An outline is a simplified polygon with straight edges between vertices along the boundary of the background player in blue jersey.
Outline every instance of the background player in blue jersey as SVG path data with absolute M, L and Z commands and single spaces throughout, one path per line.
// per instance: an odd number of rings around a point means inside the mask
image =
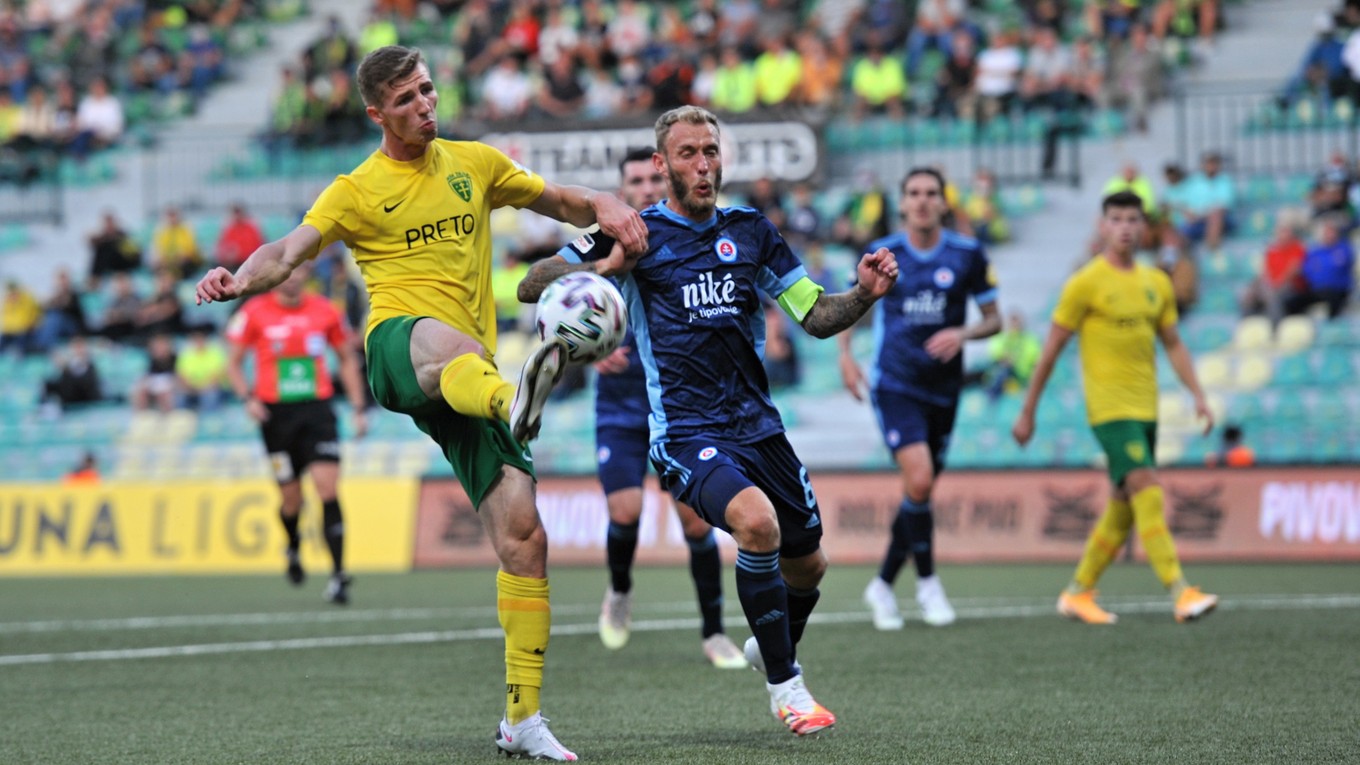
M 944 228 L 942 222 L 948 211 L 942 174 L 931 168 L 914 168 L 903 178 L 899 208 L 905 229 L 871 244 L 894 252 L 901 272 L 896 284 L 875 310 L 874 351 L 868 386 L 883 437 L 902 475 L 904 496 L 892 527 L 891 540 L 879 573 L 867 586 L 863 598 L 872 611 L 876 629 L 900 630 L 904 623 L 891 587 L 909 555 L 914 559 L 918 576 L 916 597 L 925 623 L 939 627 L 954 622 L 955 614 L 934 571 L 931 496 L 937 477 L 943 469 L 963 379 L 962 344 L 998 333 L 1001 327 L 994 274 L 979 242 Z M 842 377 L 846 387 L 857 400 L 863 400 L 865 375 L 851 353 L 851 331 L 840 335 Z M 966 325 L 967 302 L 971 295 L 983 317 L 976 324 Z
M 626 271 L 622 285 L 646 378 L 650 405 L 651 457 L 673 497 L 694 507 L 708 522 L 731 533 L 737 543 L 736 581 L 739 598 L 754 636 L 746 645 L 746 658 L 765 675 L 772 713 L 799 736 L 823 730 L 835 724 L 835 715 L 812 699 L 794 652 L 817 600 L 827 561 L 819 545 L 822 531 L 817 503 L 807 472 L 791 449 L 778 412 L 771 401 L 761 357 L 764 335 L 762 293 L 773 299 L 812 336 L 827 338 L 849 327 L 891 288 L 898 272 L 894 255 L 885 248 L 864 256 L 857 267 L 857 286 L 843 293 L 828 296 L 808 275 L 771 222 L 752 208 L 715 206 L 723 175 L 717 118 L 702 108 L 687 106 L 666 112 L 657 120 L 655 167 L 666 174 L 671 197 L 641 213 L 649 231 L 649 250 L 632 264 L 618 247 L 596 264 L 546 269 L 539 277 L 553 277 L 568 269 L 594 268 L 605 275 Z M 522 282 L 521 299 L 534 297 L 551 279 Z
M 599 634 L 606 648 L 622 649 L 630 636 L 632 591 L 631 571 L 636 552 L 649 444 L 648 416 L 650 412 L 645 376 L 631 331 L 616 352 L 595 365 L 598 374 L 596 392 L 596 436 L 598 473 L 606 498 L 609 516 L 606 546 L 610 583 L 606 591 L 599 622 Z M 690 552 L 690 568 L 699 602 L 704 655 L 718 668 L 743 668 L 748 665 L 743 652 L 724 634 L 722 616 L 721 558 L 713 528 L 687 505 L 676 503 L 676 509 Z M 665 179 L 652 163 L 652 147 L 629 150 L 620 164 L 620 195 L 625 203 L 639 211 L 658 202 L 666 193 Z M 530 273 L 567 264 L 589 263 L 607 258 L 614 241 L 599 232 L 581 237 L 561 249 L 555 257 L 536 263 Z

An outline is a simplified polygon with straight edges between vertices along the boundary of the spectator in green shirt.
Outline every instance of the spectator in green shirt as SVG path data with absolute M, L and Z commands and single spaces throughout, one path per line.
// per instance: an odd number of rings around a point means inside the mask
M 771 107 L 780 105 L 789 99 L 794 90 L 798 85 L 802 75 L 802 63 L 800 55 L 788 47 L 783 36 L 774 35 L 766 39 L 764 52 L 756 58 L 754 65 L 754 76 L 758 100 L 762 106 Z
M 712 106 L 718 111 L 737 114 L 749 111 L 755 106 L 757 98 L 757 88 L 755 71 L 751 65 L 741 59 L 739 51 L 736 47 L 727 47 L 722 52 L 719 66 L 714 76 L 711 100 Z
M 856 104 L 856 116 L 860 118 L 869 113 L 885 113 L 893 117 L 901 117 L 904 112 L 904 101 L 909 89 L 901 62 L 895 58 L 885 56 L 879 40 L 875 36 L 870 39 L 867 55 L 856 62 L 852 70 L 852 89 Z

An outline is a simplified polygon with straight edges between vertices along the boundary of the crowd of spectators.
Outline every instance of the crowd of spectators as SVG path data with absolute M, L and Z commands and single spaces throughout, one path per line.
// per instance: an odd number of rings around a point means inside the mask
M 66 407 L 102 401 L 126 401 L 135 408 L 165 411 L 178 408 L 215 409 L 229 394 L 225 379 L 226 355 L 219 338 L 223 316 L 214 319 L 186 309 L 190 284 L 211 263 L 235 268 L 265 240 L 260 226 L 243 204 L 233 204 L 220 223 L 216 240 L 201 243 L 198 228 L 175 208 L 167 208 L 155 228 L 142 238 L 130 233 L 113 212 L 106 212 L 88 239 L 90 260 L 87 278 L 77 280 L 64 268 L 55 271 L 52 290 L 42 299 L 17 280 L 7 282 L 0 308 L 0 356 L 48 358 L 51 373 L 39 392 L 44 414 L 55 416 Z M 362 327 L 368 303 L 343 245 L 330 247 L 317 258 L 313 289 L 333 300 L 355 327 Z M 117 354 L 128 348 L 141 349 L 148 367 L 133 384 L 115 390 L 101 374 L 92 348 Z
M 225 74 L 226 41 L 235 23 L 255 13 L 254 0 L 188 0 L 174 4 L 147 0 L 30 0 L 0 3 L 0 150 L 31 153 L 35 149 L 54 149 L 82 159 L 94 151 L 120 143 L 131 120 L 143 115 L 143 104 L 166 104 L 165 112 L 189 112 Z
M 1135 128 L 1145 128 L 1148 104 L 1165 90 L 1167 68 L 1185 59 L 1175 41 L 1186 37 L 1201 41 L 1193 48 L 1206 54 L 1221 17 L 1218 0 L 1122 0 L 1082 4 L 1060 0 L 1031 0 L 997 12 L 963 0 L 857 0 L 741 0 L 668 3 L 633 0 L 462 0 L 445 2 L 375 2 L 363 27 L 349 31 L 337 17 L 280 76 L 268 132 L 271 137 L 305 145 L 358 137 L 365 131 L 363 110 L 352 83 L 356 61 L 370 49 L 396 42 L 419 44 L 427 51 L 439 96 L 442 129 L 456 133 L 462 121 L 577 120 L 640 117 L 683 104 L 697 104 L 729 116 L 761 111 L 820 121 L 832 113 L 981 118 L 1014 111 L 1128 108 Z

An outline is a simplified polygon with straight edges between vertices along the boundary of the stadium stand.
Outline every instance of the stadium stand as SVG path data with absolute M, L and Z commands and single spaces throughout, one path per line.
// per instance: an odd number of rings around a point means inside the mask
M 960 158 L 952 179 L 962 192 L 987 147 L 1026 152 L 1023 172 L 1001 166 L 999 199 L 1014 239 L 993 249 L 994 259 L 1013 272 L 1035 253 L 1027 221 L 1044 213 L 1054 192 L 1038 160 L 1047 142 L 1077 132 L 1098 152 L 1151 129 L 1169 158 L 1173 141 L 1108 93 L 1085 99 L 1075 86 L 1062 109 L 1011 101 L 992 119 L 951 116 L 932 108 L 957 63 L 927 44 L 910 68 L 913 22 L 896 3 L 863 3 L 855 20 L 838 15 L 838 2 L 777 2 L 782 12 L 743 21 L 704 3 L 638 3 L 643 20 L 619 17 L 616 3 L 565 4 L 540 19 L 511 14 L 512 3 L 432 3 L 433 12 L 327 19 L 301 50 L 283 54 L 288 75 L 271 74 L 251 87 L 269 95 L 274 112 L 244 141 L 204 157 L 206 194 L 215 183 L 291 184 L 306 193 L 373 150 L 349 78 L 359 55 L 384 41 L 420 44 L 429 52 L 452 134 L 473 136 L 522 124 L 500 121 L 487 101 L 486 81 L 502 59 L 516 63 L 530 93 L 544 94 L 553 57 L 569 57 L 585 86 L 566 124 L 649 124 L 647 109 L 629 114 L 630 98 L 645 88 L 653 109 L 665 98 L 715 104 L 716 73 L 702 60 L 726 47 L 736 51 L 738 72 L 757 80 L 768 37 L 798 33 L 792 50 L 826 58 L 841 74 L 826 94 L 799 89 L 733 118 L 800 119 L 820 127 L 826 167 L 813 199 L 819 243 L 831 281 L 845 281 L 855 252 L 829 235 L 856 195 L 856 170 L 875 166 L 886 180 L 918 158 Z M 1353 309 L 1330 321 L 1314 307 L 1273 326 L 1261 316 L 1239 317 L 1239 294 L 1259 270 L 1261 253 L 1281 210 L 1309 206 L 1317 168 L 1277 172 L 1229 156 L 1237 197 L 1237 229 L 1219 252 L 1199 252 L 1197 295 L 1182 327 L 1218 415 L 1241 425 L 1261 462 L 1335 462 L 1360 455 L 1360 318 Z M 123 170 L 146 157 L 169 157 L 173 127 L 211 103 L 243 58 L 271 49 L 271 29 L 307 10 L 297 3 L 222 2 L 215 17 L 185 17 L 148 2 L 109 2 L 89 18 L 38 21 L 0 10 L 0 53 L 20 39 L 32 78 L 0 82 L 16 94 L 63 82 L 82 94 L 98 76 L 109 79 L 126 119 L 127 135 L 82 159 L 64 157 L 55 183 L 67 187 L 105 186 L 143 194 Z M 110 477 L 226 477 L 266 473 L 255 430 L 228 402 L 218 411 L 133 412 L 126 401 L 148 358 L 140 343 L 100 339 L 92 346 L 106 401 L 61 410 L 43 401 L 43 382 L 54 373 L 62 346 L 32 356 L 0 355 L 0 456 L 6 480 L 58 478 L 91 450 Z M 1086 429 L 1076 358 L 1063 359 L 1040 410 L 1041 443 L 1018 450 L 1008 434 L 1019 400 L 970 390 L 963 399 L 951 467 L 1090 466 L 1098 452 Z M 794 333 L 802 380 L 775 394 L 797 447 L 811 465 L 874 469 L 887 466 L 868 412 L 842 393 L 833 345 Z M 1025 17 L 1012 2 L 974 2 L 952 30 L 975 41 L 978 56 L 998 33 L 1045 25 L 1057 30 L 1067 66 L 1078 46 L 1092 47 L 1106 84 L 1116 81 L 1129 57 L 1119 30 L 1072 11 L 1056 19 Z M 1282 135 L 1330 136 L 1356 126 L 1354 95 L 1319 99 L 1258 91 L 1219 146 Z M 400 416 L 374 411 L 367 440 L 344 444 L 346 471 L 361 474 L 449 472 L 439 454 Z M 587 474 L 594 468 L 591 394 L 581 391 L 555 402 L 534 453 L 542 470 Z M 878 42 L 906 78 L 899 116 L 852 114 L 853 66 Z M 1184 18 L 1162 24 L 1152 41 L 1158 74 L 1174 81 L 1214 55 L 1213 33 Z M 1170 391 L 1163 400 L 1160 458 L 1167 464 L 1201 464 L 1213 444 L 1197 436 L 1186 401 Z M 219 210 L 242 199 L 219 195 L 184 215 L 209 258 L 226 219 Z M 0 261 L 42 247 L 45 223 L 0 222 Z M 245 199 L 266 238 L 276 238 L 296 223 L 297 209 Z M 340 258 L 325 269 L 317 287 L 345 306 L 354 306 L 354 279 Z M 97 334 L 114 294 L 106 282 L 85 287 L 79 302 Z M 512 216 L 495 221 L 497 258 L 523 247 L 523 226 Z M 150 263 L 159 197 L 129 233 Z M 530 341 L 514 331 L 503 334 L 498 363 L 517 369 Z M 187 313 L 193 322 L 223 327 L 233 306 L 213 305 Z M 99 33 L 108 36 L 103 59 L 88 62 L 77 43 Z M 132 272 L 133 289 L 144 300 L 153 296 L 154 275 L 140 268 Z M 52 274 L 21 274 L 41 298 Z M 87 268 L 84 252 L 59 257 L 78 274 Z M 189 306 L 193 288 L 181 281 L 170 296 Z M 1029 304 L 1052 304 L 1051 286 Z M 1226 2 L 1219 19 L 1230 19 L 1238 3 Z M 879 41 L 861 34 L 869 25 L 884 33 Z M 1022 71 L 1012 71 L 1009 86 L 1018 93 Z M 1068 264 L 1049 259 L 1055 280 Z M 529 106 L 521 121 L 546 118 Z M 1163 384 L 1176 385 L 1163 359 Z M 734 188 L 731 201 L 743 201 L 745 188 Z M 1359 167 L 1347 178 L 1356 194 Z

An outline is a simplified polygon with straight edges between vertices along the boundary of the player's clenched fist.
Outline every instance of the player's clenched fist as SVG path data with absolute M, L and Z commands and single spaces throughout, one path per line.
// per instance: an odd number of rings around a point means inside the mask
M 880 298 L 888 292 L 894 285 L 898 275 L 898 267 L 895 256 L 890 250 L 881 247 L 873 253 L 865 254 L 858 265 L 857 270 L 858 283 L 864 287 L 874 299 Z
M 214 267 L 196 284 L 196 304 L 211 303 L 236 299 L 242 295 L 241 285 L 234 275 L 224 267 Z

